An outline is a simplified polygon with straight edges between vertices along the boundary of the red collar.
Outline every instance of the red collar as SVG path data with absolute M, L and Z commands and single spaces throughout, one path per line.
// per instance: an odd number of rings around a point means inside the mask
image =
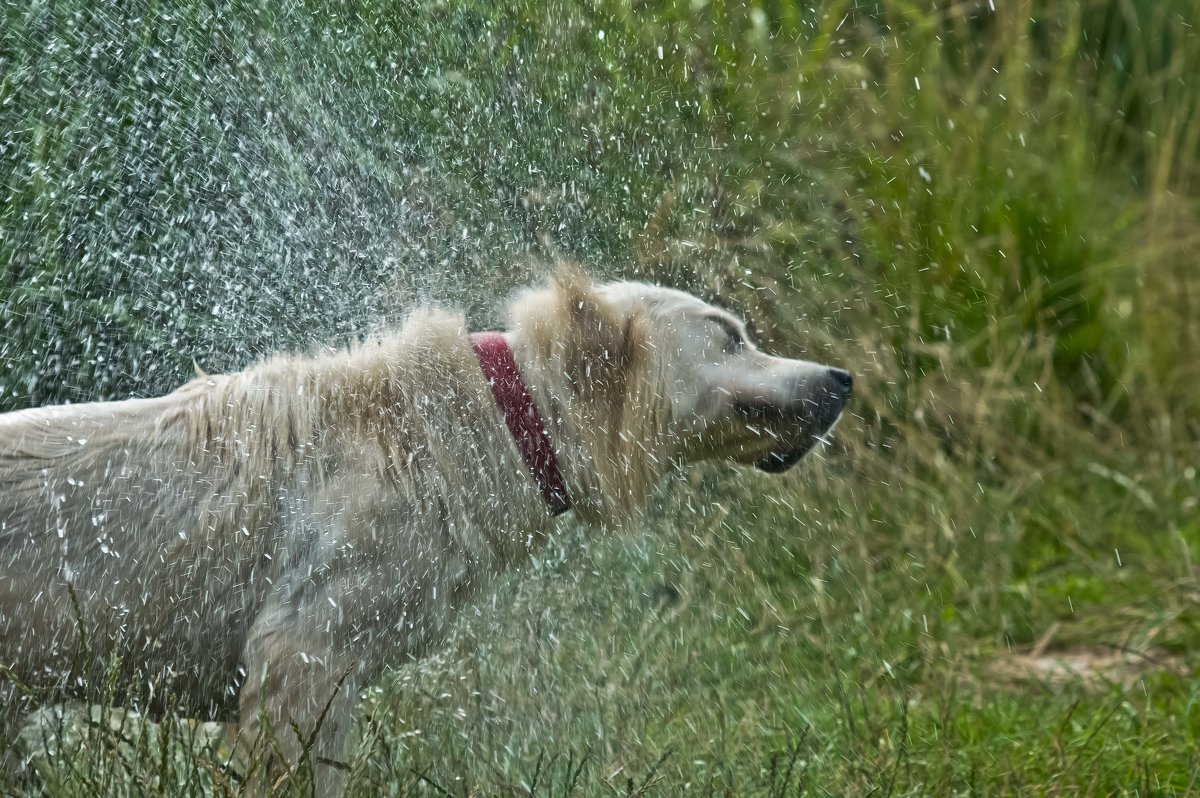
M 567 489 L 545 426 L 522 380 L 511 351 L 501 332 L 470 333 L 469 339 L 494 396 L 529 471 L 534 478 L 552 515 L 557 515 L 571 509 Z

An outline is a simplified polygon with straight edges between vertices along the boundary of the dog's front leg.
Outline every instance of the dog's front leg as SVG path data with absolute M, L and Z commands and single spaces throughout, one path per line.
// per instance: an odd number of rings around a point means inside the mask
M 298 612 L 275 609 L 264 613 L 252 631 L 245 651 L 246 680 L 240 691 L 239 742 L 248 761 L 265 766 L 260 769 L 273 785 L 281 785 L 305 772 L 311 773 L 314 796 L 339 796 L 344 786 L 347 742 L 360 683 L 360 660 L 324 629 L 316 628 L 315 619 L 302 617 Z

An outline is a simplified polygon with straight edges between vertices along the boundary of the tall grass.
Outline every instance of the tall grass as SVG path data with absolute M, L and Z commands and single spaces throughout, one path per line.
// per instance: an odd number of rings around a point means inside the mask
M 482 325 L 495 292 L 563 254 L 591 263 L 598 273 L 668 281 L 739 309 L 771 349 L 851 367 L 858 397 L 834 444 L 799 472 L 773 482 L 718 466 L 693 470 L 663 492 L 641 528 L 614 542 L 565 525 L 553 546 L 465 617 L 441 656 L 402 668 L 368 694 L 352 785 L 360 794 L 1050 794 L 1188 794 L 1199 774 L 1195 673 L 1200 413 L 1200 92 L 1200 4 L 1193 0 L 974 2 L 599 2 L 526 1 L 503 9 L 475 3 L 235 5 L 218 12 L 157 6 L 113 19 L 79 4 L 7 6 L 0 41 L 0 130 L 4 131 L 0 257 L 4 406 L 166 389 L 197 360 L 209 368 L 237 365 L 269 348 L 359 333 L 417 296 L 461 300 Z M 177 760 L 92 745 L 88 758 L 47 761 L 35 793 L 85 796 L 99 782 L 140 794 L 175 794 L 203 781 L 241 790 L 215 751 L 179 744 Z M 1023 666 L 1038 657 L 1118 653 L 1125 665 L 1065 679 Z M 150 64 L 167 60 L 148 87 L 121 64 Z M 87 54 L 96 41 L 114 42 L 101 68 Z M 129 166 L 149 154 L 153 171 Z

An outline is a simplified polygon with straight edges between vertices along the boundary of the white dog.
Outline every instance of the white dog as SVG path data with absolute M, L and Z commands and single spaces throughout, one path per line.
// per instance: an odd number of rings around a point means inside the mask
M 415 313 L 400 331 L 349 351 L 317 358 L 280 358 L 240 373 L 198 378 L 165 397 L 33 409 L 0 416 L 0 731 L 11 741 L 22 712 L 39 699 L 80 693 L 115 673 L 121 700 L 198 716 L 240 718 L 240 739 L 248 744 L 270 729 L 281 769 L 311 764 L 322 796 L 341 788 L 340 760 L 358 690 L 388 662 L 401 662 L 437 645 L 458 609 L 487 586 L 496 572 L 529 556 L 552 529 L 552 516 L 569 508 L 590 522 L 619 521 L 637 508 L 671 464 L 724 457 L 774 472 L 789 468 L 832 427 L 850 394 L 852 378 L 843 370 L 768 356 L 754 347 L 738 319 L 683 292 L 636 283 L 591 284 L 578 269 L 564 267 L 548 287 L 526 291 L 511 304 L 508 332 L 468 336 L 462 316 L 433 310 Z

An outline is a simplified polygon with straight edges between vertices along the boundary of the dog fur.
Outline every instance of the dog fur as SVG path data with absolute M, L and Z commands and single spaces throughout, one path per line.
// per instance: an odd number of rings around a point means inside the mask
M 201 717 L 239 719 L 241 741 L 252 744 L 268 726 L 283 770 L 297 765 L 311 729 L 318 794 L 334 794 L 343 781 L 339 768 L 357 694 L 388 663 L 405 662 L 436 646 L 459 608 L 486 587 L 494 574 L 528 556 L 551 530 L 551 519 L 484 379 L 460 314 L 422 309 L 399 330 L 345 352 L 315 358 L 283 357 L 235 374 L 200 377 L 164 397 L 40 408 L 0 416 L 0 733 L 12 741 L 22 713 L 39 700 L 81 694 L 115 676 L 117 700 Z M 593 286 L 580 270 L 566 266 L 547 287 L 526 291 L 512 302 L 507 340 L 554 444 L 575 511 L 590 523 L 618 523 L 632 515 L 672 464 L 717 456 L 753 464 L 778 452 L 803 452 L 831 426 L 849 393 L 825 366 L 767 357 L 746 341 L 741 321 L 684 293 L 632 282 Z

